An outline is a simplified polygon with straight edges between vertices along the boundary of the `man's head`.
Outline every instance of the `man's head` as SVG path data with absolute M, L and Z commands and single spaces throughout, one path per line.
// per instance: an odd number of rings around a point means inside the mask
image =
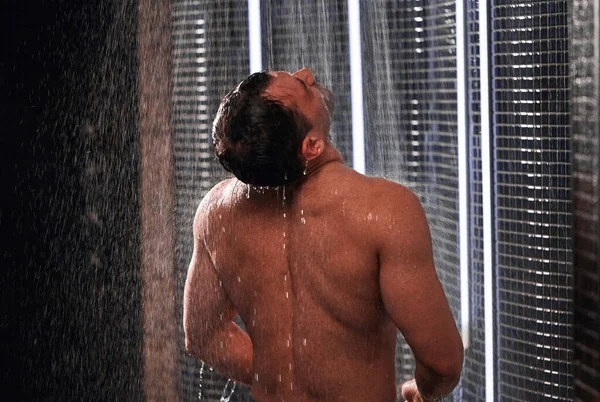
M 276 186 L 292 182 L 301 177 L 308 161 L 315 159 L 322 153 L 329 140 L 329 132 L 333 106 L 332 95 L 328 90 L 316 83 L 311 71 L 303 69 L 293 74 L 282 72 L 262 72 L 253 74 L 243 81 L 222 100 L 213 125 L 213 141 L 217 157 L 225 169 L 231 172 L 240 180 L 246 183 L 259 186 Z

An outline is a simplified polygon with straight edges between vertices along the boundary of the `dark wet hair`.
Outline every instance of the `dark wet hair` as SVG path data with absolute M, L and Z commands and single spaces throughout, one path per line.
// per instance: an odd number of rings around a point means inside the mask
M 215 153 L 222 166 L 244 183 L 259 186 L 278 186 L 295 181 L 303 174 L 304 162 L 300 155 L 301 144 L 311 127 L 306 118 L 294 107 L 287 107 L 275 100 L 267 98 L 264 93 L 273 77 L 264 71 L 251 75 L 225 96 L 221 103 L 213 124 L 212 136 Z

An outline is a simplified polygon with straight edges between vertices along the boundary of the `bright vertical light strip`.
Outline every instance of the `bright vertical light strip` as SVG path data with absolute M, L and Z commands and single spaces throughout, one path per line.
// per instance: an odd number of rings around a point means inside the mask
M 492 178 L 492 150 L 490 82 L 489 50 L 488 46 L 489 38 L 488 10 L 490 6 L 490 0 L 480 0 L 479 5 L 480 70 L 481 96 L 481 131 L 482 177 L 483 231 L 484 279 L 484 317 L 485 339 L 485 364 L 486 402 L 494 402 L 495 376 L 494 323 L 495 319 L 494 312 L 494 304 L 495 292 L 493 284 L 493 245 L 492 188 L 493 183 Z
M 466 51 L 467 47 L 465 31 L 466 26 L 465 19 L 465 4 L 461 1 L 456 1 L 456 49 L 457 71 L 457 129 L 458 141 L 457 145 L 458 171 L 459 223 L 460 278 L 460 288 L 461 294 L 460 298 L 461 312 L 461 332 L 464 348 L 468 348 L 470 341 L 470 316 L 469 271 L 469 197 L 468 162 L 470 158 L 468 151 L 468 135 L 469 129 L 467 101 L 467 78 Z
M 362 78 L 362 56 L 360 30 L 360 19 L 359 0 L 348 0 L 349 47 L 350 57 L 351 98 L 352 118 L 353 167 L 357 172 L 365 174 L 365 152 L 364 129 Z
M 262 58 L 261 35 L 260 3 L 260 0 L 248 0 L 248 16 L 249 38 L 249 57 L 250 73 L 262 71 Z

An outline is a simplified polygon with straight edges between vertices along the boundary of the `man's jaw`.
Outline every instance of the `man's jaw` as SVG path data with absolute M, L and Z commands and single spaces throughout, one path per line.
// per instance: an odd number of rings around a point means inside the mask
M 322 98 L 331 118 L 333 117 L 334 107 L 335 106 L 334 101 L 334 97 L 331 91 L 325 87 L 319 84 L 315 84 L 317 87 L 320 93 Z

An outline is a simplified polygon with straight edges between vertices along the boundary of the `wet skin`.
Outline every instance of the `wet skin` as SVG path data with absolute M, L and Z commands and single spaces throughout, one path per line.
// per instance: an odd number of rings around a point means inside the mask
M 417 359 L 417 382 L 423 385 L 447 382 L 445 390 L 458 380 L 462 358 L 462 345 L 433 265 L 430 234 L 422 207 L 413 193 L 401 185 L 379 178 L 366 177 L 344 166 L 338 152 L 329 144 L 325 144 L 307 177 L 293 185 L 283 188 L 260 191 L 233 179 L 218 184 L 204 199 L 198 209 L 194 224 L 195 248 L 186 284 L 184 321 L 187 351 L 202 359 L 225 375 L 250 385 L 253 398 L 258 401 L 395 401 L 397 396 L 395 373 L 395 351 L 397 328 L 402 331 Z M 237 313 L 244 320 L 247 335 L 232 321 Z

